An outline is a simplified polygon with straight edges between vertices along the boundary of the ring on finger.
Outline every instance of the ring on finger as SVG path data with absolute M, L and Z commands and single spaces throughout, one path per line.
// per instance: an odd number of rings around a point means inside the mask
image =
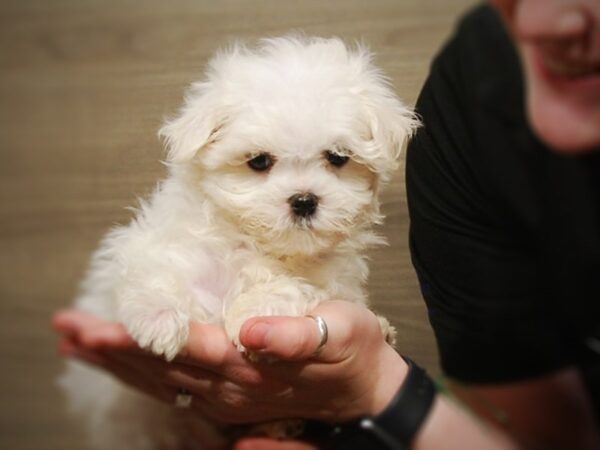
M 178 408 L 185 409 L 190 408 L 192 403 L 193 397 L 191 393 L 187 389 L 183 388 L 178 388 L 175 398 L 175 407 Z
M 316 349 L 313 353 L 313 357 L 314 356 L 318 355 L 322 350 L 326 344 L 328 340 L 328 329 L 327 325 L 325 321 L 321 316 L 315 315 L 306 315 L 315 321 L 317 325 L 320 337 L 320 341 Z

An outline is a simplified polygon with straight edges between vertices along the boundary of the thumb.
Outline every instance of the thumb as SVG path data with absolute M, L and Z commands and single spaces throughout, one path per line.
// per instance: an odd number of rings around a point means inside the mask
M 311 312 L 312 316 L 295 317 L 281 316 L 257 317 L 245 322 L 240 332 L 240 341 L 248 350 L 272 356 L 278 359 L 297 361 L 301 360 L 312 359 L 329 362 L 343 359 L 343 354 L 349 351 L 355 342 L 357 331 L 361 329 L 366 317 L 372 314 L 366 308 L 343 301 L 330 301 L 321 304 Z M 318 316 L 322 317 L 328 329 L 328 339 L 321 351 L 315 354 L 320 345 L 322 336 L 314 316 Z
M 259 317 L 248 320 L 243 326 L 240 332 L 241 343 L 249 350 L 272 356 L 278 359 L 291 360 L 295 361 L 308 359 L 314 355 L 321 342 L 321 336 L 315 319 L 308 317 L 293 317 L 274 316 L 270 317 Z

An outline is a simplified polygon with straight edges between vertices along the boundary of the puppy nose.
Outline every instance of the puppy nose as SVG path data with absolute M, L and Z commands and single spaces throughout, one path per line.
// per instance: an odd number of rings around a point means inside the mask
M 317 208 L 318 202 L 318 197 L 312 193 L 299 193 L 292 196 L 288 198 L 288 202 L 291 206 L 291 208 L 295 215 L 302 217 L 308 217 L 314 214 Z

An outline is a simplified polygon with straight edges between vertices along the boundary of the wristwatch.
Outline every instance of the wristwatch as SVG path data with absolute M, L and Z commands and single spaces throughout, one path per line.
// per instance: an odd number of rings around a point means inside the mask
M 322 438 L 318 439 L 320 448 L 324 447 L 329 450 L 408 450 L 421 426 L 429 413 L 435 399 L 436 389 L 431 379 L 422 368 L 418 366 L 410 359 L 403 357 L 408 365 L 408 373 L 399 390 L 385 410 L 378 415 L 364 417 L 332 427 L 328 427 L 326 432 L 320 430 Z

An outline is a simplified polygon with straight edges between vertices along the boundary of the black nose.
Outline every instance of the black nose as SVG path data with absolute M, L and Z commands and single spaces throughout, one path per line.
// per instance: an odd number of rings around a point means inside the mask
M 311 193 L 301 193 L 299 194 L 295 194 L 288 198 L 288 202 L 291 206 L 291 208 L 295 215 L 306 218 L 314 214 L 317 208 L 318 202 L 318 197 Z

